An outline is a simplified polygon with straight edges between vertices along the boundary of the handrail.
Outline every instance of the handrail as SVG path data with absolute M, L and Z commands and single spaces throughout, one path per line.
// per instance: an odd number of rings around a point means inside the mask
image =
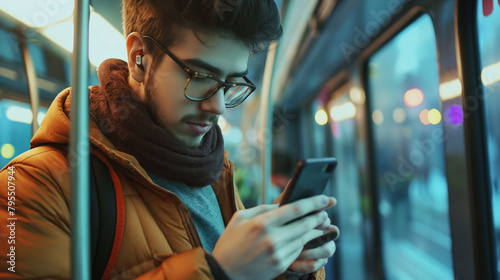
M 261 132 L 262 136 L 261 143 L 261 156 L 262 182 L 261 180 L 262 188 L 262 204 L 270 203 L 266 199 L 266 195 L 269 191 L 271 184 L 271 168 L 272 152 L 272 122 L 274 105 L 272 92 L 271 92 L 273 83 L 272 81 L 274 70 L 274 65 L 277 46 L 277 42 L 274 42 L 269 46 L 268 50 L 262 85 L 261 100 L 261 109 L 263 113 L 261 115 Z
M 74 21 L 74 43 L 72 61 L 71 117 L 70 140 L 70 165 L 72 170 L 71 175 L 71 217 L 72 221 L 71 234 L 72 238 L 71 243 L 71 249 L 72 279 L 85 280 L 90 279 L 91 272 L 90 259 L 90 219 L 89 206 L 90 202 L 89 185 L 89 117 L 88 110 L 89 106 L 88 87 L 89 71 L 88 48 L 89 14 L 89 0 L 75 0 Z
M 32 113 L 32 137 L 38 129 L 38 123 L 39 101 L 39 94 L 37 82 L 36 78 L 36 74 L 32 59 L 26 43 L 26 38 L 22 37 L 23 36 L 18 36 L 19 45 L 22 55 L 25 67 L 30 97 L 30 101 Z

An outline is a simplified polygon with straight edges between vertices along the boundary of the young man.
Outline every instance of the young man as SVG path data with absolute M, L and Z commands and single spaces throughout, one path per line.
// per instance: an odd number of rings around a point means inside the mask
M 246 77 L 248 58 L 266 43 L 279 37 L 282 33 L 278 11 L 273 0 L 214 1 L 144 0 L 124 0 L 123 11 L 128 57 L 128 63 L 118 60 L 106 60 L 98 69 L 100 85 L 90 89 L 91 109 L 90 136 L 94 154 L 107 165 L 117 192 L 117 225 L 113 248 L 102 279 L 324 279 L 323 266 L 336 249 L 333 241 L 315 249 L 303 249 L 306 242 L 322 234 L 322 230 L 334 229 L 323 210 L 334 205 L 335 199 L 321 196 L 302 200 L 279 208 L 275 205 L 262 205 L 245 211 L 233 184 L 232 165 L 223 149 L 223 141 L 217 121 L 227 107 L 239 106 L 255 88 Z M 31 141 L 31 150 L 13 160 L 0 172 L 0 182 L 15 181 L 15 222 L 14 237 L 9 240 L 9 234 L 3 235 L 0 244 L 1 254 L 0 277 L 12 279 L 70 279 L 70 176 L 66 150 L 69 140 L 71 90 L 67 89 L 57 96 L 40 128 Z M 6 221 L 9 194 L 5 190 L 0 193 L 0 219 Z M 316 213 L 288 224 L 292 220 L 312 212 Z M 15 259 L 15 272 L 12 271 L 12 251 Z

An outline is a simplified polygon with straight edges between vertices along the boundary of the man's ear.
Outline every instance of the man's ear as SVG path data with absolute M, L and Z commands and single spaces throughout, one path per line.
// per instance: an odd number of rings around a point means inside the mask
M 147 69 L 148 63 L 148 59 L 144 55 L 145 51 L 145 47 L 143 39 L 140 33 L 136 32 L 131 32 L 128 36 L 126 40 L 128 64 L 130 75 L 133 79 L 139 83 L 144 82 L 145 76 L 145 69 Z

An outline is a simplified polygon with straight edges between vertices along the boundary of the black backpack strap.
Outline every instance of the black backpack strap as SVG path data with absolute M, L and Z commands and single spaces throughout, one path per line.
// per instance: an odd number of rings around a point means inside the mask
M 92 279 L 101 279 L 109 260 L 112 251 L 115 234 L 115 230 L 117 217 L 116 194 L 112 179 L 106 164 L 100 160 L 97 156 L 91 154 L 90 161 L 90 184 L 91 220 L 91 235 L 92 257 Z

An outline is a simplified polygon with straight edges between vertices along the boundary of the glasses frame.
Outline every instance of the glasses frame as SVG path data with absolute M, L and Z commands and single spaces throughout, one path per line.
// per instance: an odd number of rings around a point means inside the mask
M 255 91 L 256 87 L 254 83 L 253 83 L 245 76 L 241 77 L 248 83 L 241 83 L 237 82 L 233 83 L 223 81 L 209 74 L 199 72 L 191 69 L 187 66 L 178 58 L 166 48 L 150 36 L 144 35 L 143 37 L 151 40 L 166 54 L 188 74 L 188 77 L 184 89 L 184 96 L 190 100 L 199 102 L 207 99 L 211 97 L 215 94 L 222 88 L 224 88 L 224 94 L 225 96 L 229 89 L 234 87 L 241 86 L 246 86 L 250 88 L 250 92 L 238 103 L 233 105 L 230 105 L 225 102 L 226 108 L 233 108 L 239 105 L 243 102 Z M 188 96 L 186 92 L 189 83 L 192 79 L 193 78 L 200 77 L 212 79 L 218 83 L 217 89 L 212 92 L 208 95 L 202 98 L 195 98 Z

